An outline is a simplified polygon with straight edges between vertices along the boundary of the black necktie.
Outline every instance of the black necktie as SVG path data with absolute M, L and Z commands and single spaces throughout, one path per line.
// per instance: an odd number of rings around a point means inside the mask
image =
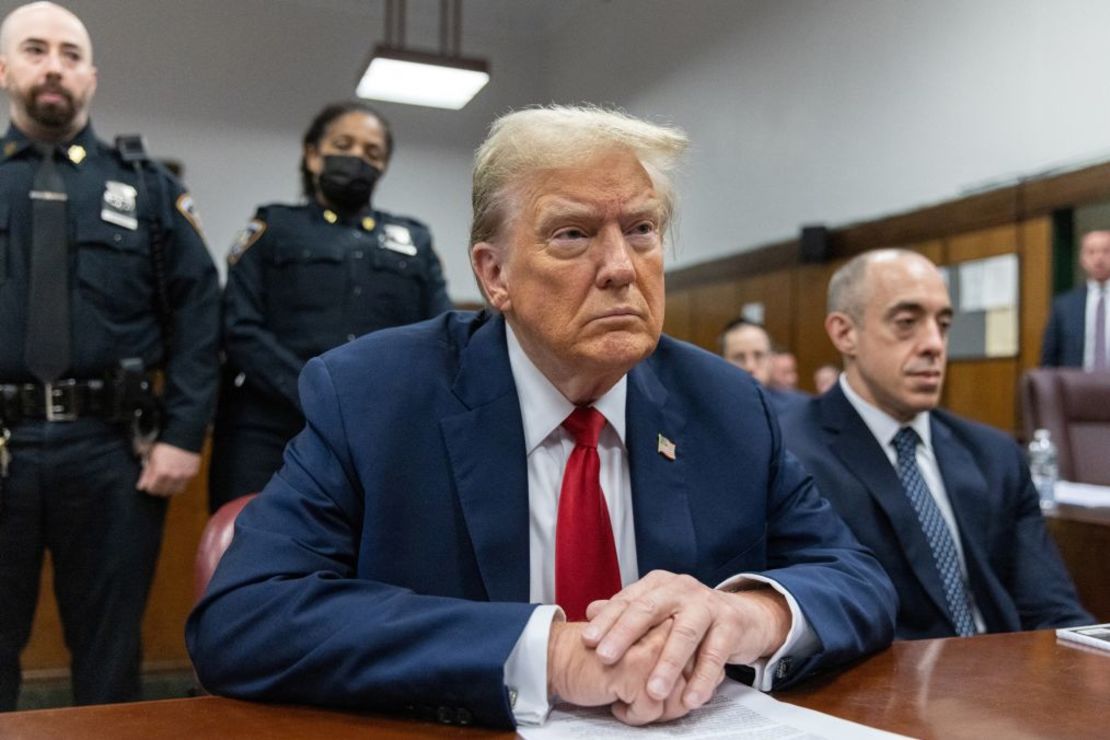
M 25 345 L 25 361 L 29 370 L 44 384 L 55 380 L 70 366 L 71 358 L 69 271 L 66 207 L 67 197 L 63 180 L 55 165 L 56 147 L 37 143 L 42 160 L 34 179 L 30 196 L 32 200 L 32 249 L 30 263 L 30 284 Z

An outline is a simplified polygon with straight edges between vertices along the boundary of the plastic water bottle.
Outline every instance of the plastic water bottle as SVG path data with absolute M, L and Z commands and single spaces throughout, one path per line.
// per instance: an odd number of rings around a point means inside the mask
M 1042 510 L 1052 510 L 1056 507 L 1055 494 L 1055 485 L 1058 479 L 1057 450 L 1051 439 L 1050 432 L 1046 429 L 1037 429 L 1034 433 L 1034 437 L 1028 448 L 1030 470 L 1033 483 L 1038 493 Z

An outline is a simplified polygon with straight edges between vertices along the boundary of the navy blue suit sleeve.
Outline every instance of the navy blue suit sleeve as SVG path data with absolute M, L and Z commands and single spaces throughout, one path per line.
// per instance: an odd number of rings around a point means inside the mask
M 391 502 L 411 491 L 363 491 L 348 448 L 345 424 L 359 421 L 345 418 L 325 362 L 316 358 L 307 364 L 300 383 L 308 426 L 288 447 L 284 467 L 238 518 L 234 539 L 204 596 L 188 619 L 187 643 L 202 685 L 212 692 L 241 698 L 432 715 L 441 707 L 467 712 L 477 723 L 508 727 L 513 723 L 507 692 L 503 685 L 503 666 L 535 607 L 524 603 L 492 603 L 418 594 L 359 574 L 358 555 L 366 532 L 367 500 Z M 397 558 L 419 558 L 419 542 L 398 549 Z
M 895 590 L 887 575 L 871 552 L 862 546 L 827 501 L 820 494 L 813 480 L 794 456 L 782 448 L 777 423 L 773 423 L 776 450 L 767 529 L 767 549 L 768 569 L 761 574 L 778 582 L 794 596 L 807 620 L 821 642 L 821 651 L 805 660 L 791 660 L 787 674 L 775 681 L 774 689 L 782 688 L 813 672 L 852 660 L 888 646 L 893 638 L 898 602 Z

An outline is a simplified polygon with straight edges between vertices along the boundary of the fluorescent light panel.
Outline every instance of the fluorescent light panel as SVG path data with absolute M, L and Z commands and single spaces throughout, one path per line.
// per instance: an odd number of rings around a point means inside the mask
M 458 110 L 464 107 L 490 80 L 485 62 L 469 59 L 457 59 L 415 52 L 391 50 L 379 48 L 375 52 L 356 89 L 357 97 L 407 104 Z

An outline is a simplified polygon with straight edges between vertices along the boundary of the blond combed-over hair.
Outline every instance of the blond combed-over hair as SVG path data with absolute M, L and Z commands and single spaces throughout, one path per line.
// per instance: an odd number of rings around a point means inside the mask
M 663 204 L 663 227 L 669 223 L 674 211 L 675 199 L 670 176 L 689 143 L 685 133 L 678 128 L 654 124 L 617 111 L 594 106 L 562 106 L 552 105 L 521 110 L 504 115 L 492 124 L 488 137 L 476 152 L 473 174 L 471 245 L 494 240 L 505 223 L 513 186 L 523 183 L 529 174 L 548 169 L 570 166 L 611 149 L 625 149 L 633 152 L 650 177 Z

